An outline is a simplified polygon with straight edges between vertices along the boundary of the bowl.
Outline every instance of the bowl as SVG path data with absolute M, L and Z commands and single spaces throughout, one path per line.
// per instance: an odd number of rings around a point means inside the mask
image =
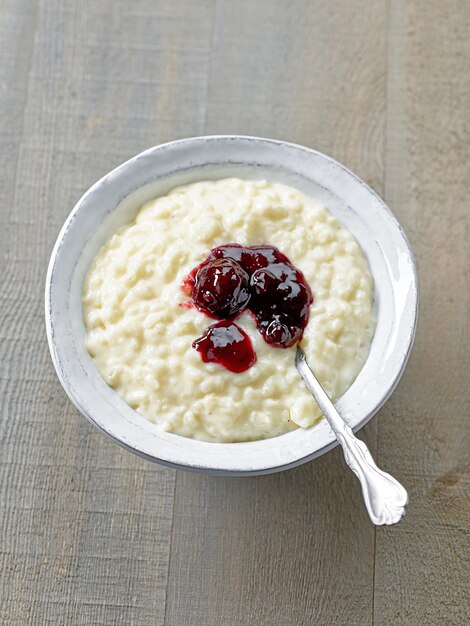
M 309 461 L 333 448 L 338 442 L 324 419 L 309 429 L 298 429 L 274 438 L 245 443 L 216 443 L 194 440 L 163 431 L 131 408 L 103 380 L 85 348 L 85 330 L 81 303 L 84 278 L 92 260 L 108 237 L 122 225 L 131 221 L 143 203 L 180 185 L 202 180 L 230 177 L 259 178 L 290 185 L 319 200 L 353 232 L 368 259 L 375 284 L 376 329 L 368 358 L 353 384 L 337 402 L 337 408 L 354 431 L 364 426 L 386 401 L 399 381 L 408 359 L 415 335 L 418 299 L 417 277 L 413 256 L 403 229 L 382 200 L 358 177 L 333 159 L 312 149 L 276 140 L 239 136 L 208 136 L 180 140 L 153 147 L 137 155 L 106 175 L 89 189 L 78 202 L 65 222 L 52 252 L 46 280 L 46 322 L 48 341 L 55 369 L 65 391 L 78 410 L 104 433 L 121 446 L 149 460 L 174 467 L 217 474 L 250 475 L 280 471 Z

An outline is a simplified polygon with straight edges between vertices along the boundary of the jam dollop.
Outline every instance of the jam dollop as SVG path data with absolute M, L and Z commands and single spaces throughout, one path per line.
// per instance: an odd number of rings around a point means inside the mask
M 220 319 L 229 319 L 240 313 L 246 306 L 251 297 L 250 290 L 250 278 L 246 271 L 236 262 L 229 258 L 221 258 L 201 266 L 196 275 L 191 295 L 194 304 L 201 311 L 213 317 Z
M 207 335 L 209 329 L 223 328 L 234 327 L 244 334 L 233 322 L 246 309 L 255 320 L 259 331 L 267 343 L 275 347 L 286 348 L 292 347 L 301 340 L 309 317 L 309 308 L 313 300 L 312 292 L 304 276 L 279 249 L 273 246 L 263 245 L 245 247 L 235 243 L 231 243 L 214 248 L 203 262 L 192 270 L 182 284 L 182 288 L 191 298 L 193 304 L 196 308 L 210 317 L 221 320 L 232 320 L 232 324 L 226 327 L 213 325 L 192 345 L 199 351 L 200 342 L 216 339 L 212 331 Z M 236 371 L 220 361 L 230 371 Z
M 253 349 L 251 340 L 245 332 L 236 324 L 230 321 L 220 321 L 208 327 L 202 336 L 194 341 L 192 345 L 201 355 L 203 361 L 218 363 L 230 371 L 236 373 L 240 373 L 249 369 L 256 361 L 256 355 Z

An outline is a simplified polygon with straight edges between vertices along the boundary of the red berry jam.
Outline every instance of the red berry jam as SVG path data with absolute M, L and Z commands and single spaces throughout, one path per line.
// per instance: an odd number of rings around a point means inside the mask
M 238 263 L 229 258 L 221 258 L 202 265 L 196 273 L 194 284 L 191 295 L 193 302 L 198 309 L 210 316 L 219 319 L 230 319 L 239 314 L 246 306 L 251 297 L 250 290 L 250 280 L 249 276 Z
M 190 296 L 194 306 L 199 310 L 216 319 L 235 319 L 245 310 L 249 311 L 255 320 L 259 331 L 268 344 L 281 348 L 290 348 L 300 341 L 309 318 L 309 308 L 313 300 L 312 292 L 301 271 L 294 266 L 285 255 L 275 247 L 265 245 L 246 247 L 236 244 L 227 244 L 213 249 L 205 261 L 192 270 L 182 285 L 183 290 Z M 232 327 L 238 328 L 234 323 Z
M 240 373 L 249 369 L 256 361 L 256 355 L 253 349 L 251 341 L 247 334 L 238 326 L 234 323 L 229 321 L 220 321 L 208 327 L 202 336 L 193 342 L 193 346 L 201 355 L 203 361 L 218 363 L 230 371 L 236 373 Z

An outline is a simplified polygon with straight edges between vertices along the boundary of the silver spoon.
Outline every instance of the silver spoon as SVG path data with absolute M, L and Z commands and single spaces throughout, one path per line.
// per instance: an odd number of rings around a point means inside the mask
M 305 355 L 301 348 L 297 347 L 295 362 L 298 371 L 307 387 L 319 406 L 343 449 L 345 459 L 347 464 L 357 476 L 361 484 L 364 501 L 371 520 L 375 525 L 392 524 L 398 523 L 404 516 L 408 498 L 406 490 L 395 478 L 379 469 L 375 463 L 365 443 L 357 439 L 350 428 L 337 411 L 333 403 L 318 381 L 307 363 Z

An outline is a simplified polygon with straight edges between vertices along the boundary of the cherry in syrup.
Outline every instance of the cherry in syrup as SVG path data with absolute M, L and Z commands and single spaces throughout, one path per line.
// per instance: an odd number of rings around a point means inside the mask
M 246 309 L 256 321 L 258 330 L 268 344 L 281 348 L 292 347 L 301 340 L 309 317 L 309 308 L 313 300 L 312 292 L 301 271 L 292 264 L 287 257 L 274 246 L 263 245 L 247 247 L 234 243 L 214 248 L 203 263 L 193 269 L 183 283 L 182 288 L 189 295 L 195 307 L 211 317 L 224 320 L 234 320 Z M 238 336 L 236 331 L 245 334 L 233 321 L 227 326 L 212 325 L 193 345 L 203 356 L 214 355 L 219 348 L 214 342 L 230 331 L 233 337 Z M 229 368 L 227 359 L 218 360 L 210 358 L 232 371 L 245 371 L 233 369 L 239 367 L 235 362 Z

